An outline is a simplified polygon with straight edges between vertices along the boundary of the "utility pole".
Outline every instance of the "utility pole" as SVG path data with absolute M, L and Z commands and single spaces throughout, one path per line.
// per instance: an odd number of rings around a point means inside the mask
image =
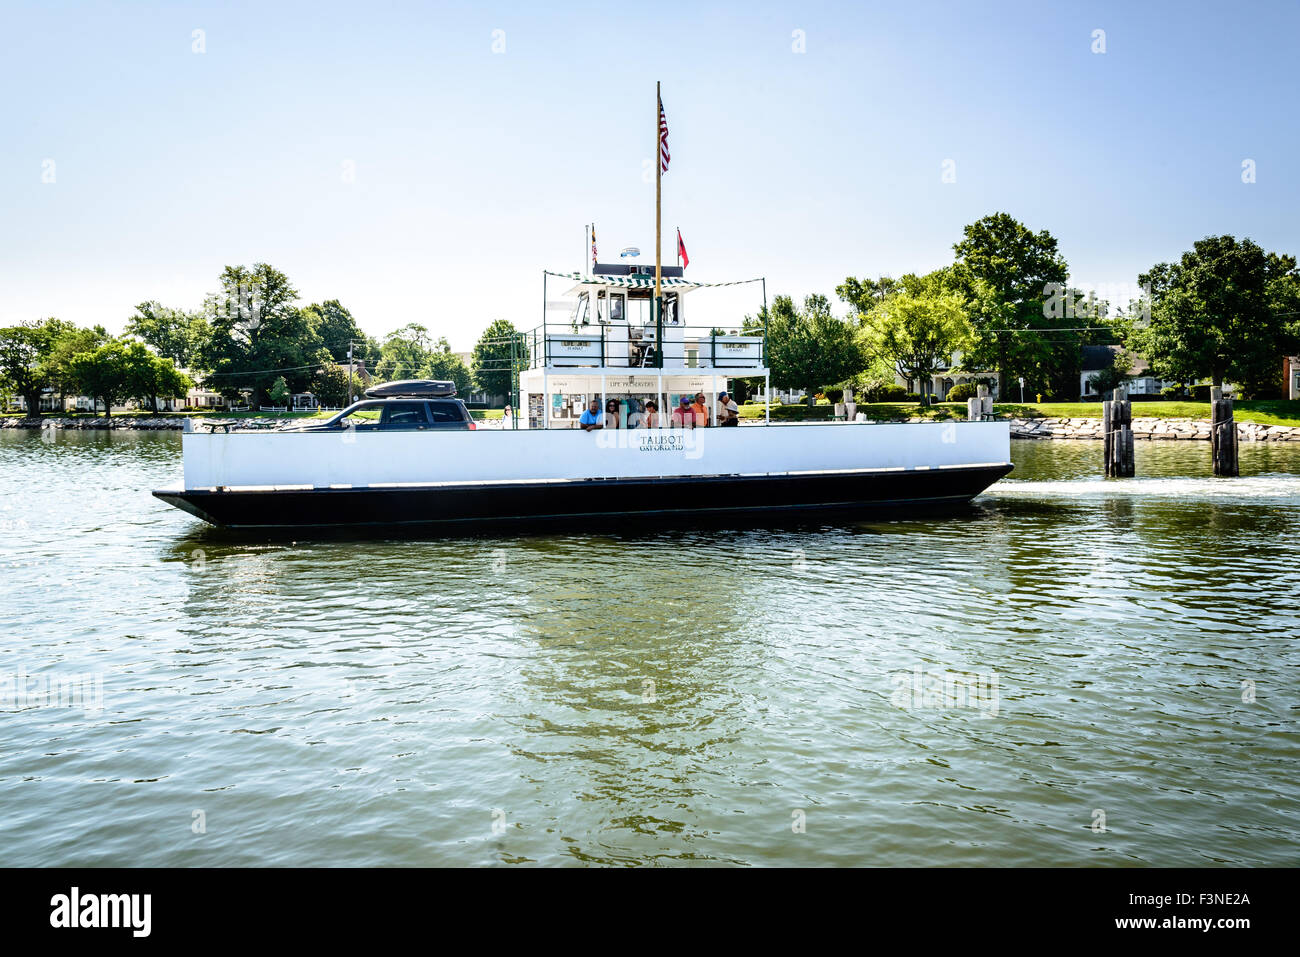
M 350 406 L 353 402 L 353 341 L 349 339 L 348 358 L 348 405 Z

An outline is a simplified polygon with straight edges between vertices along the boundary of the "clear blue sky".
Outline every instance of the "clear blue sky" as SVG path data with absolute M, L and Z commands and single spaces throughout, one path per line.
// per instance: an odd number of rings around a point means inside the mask
M 447 3 L 4 3 L 0 36 L 0 224 L 0 323 L 53 316 L 120 329 L 139 300 L 196 308 L 224 265 L 267 261 L 286 271 L 308 301 L 338 297 L 373 335 L 418 320 L 462 349 L 496 316 L 529 328 L 541 319 L 540 270 L 581 268 L 584 223 L 596 221 L 603 260 L 634 244 L 653 259 L 653 187 L 641 174 L 654 149 L 654 80 L 663 80 L 673 160 L 665 181 L 665 255 L 680 224 L 699 280 L 767 276 L 769 294 L 832 293 L 844 276 L 925 271 L 949 262 L 963 225 L 998 209 L 1057 236 L 1078 285 L 1125 283 L 1210 232 L 1249 236 L 1269 249 L 1300 253 L 1300 129 L 1296 121 L 1300 3 L 612 3 L 555 4 Z M 721 321 L 757 304 L 753 292 L 716 296 Z M 1256 161 L 1257 183 L 1242 183 L 1242 160 Z M 955 161 L 956 183 L 940 182 L 945 159 Z M 194 29 L 205 30 L 206 53 L 192 53 Z M 1106 53 L 1092 53 L 1094 29 L 1105 30 Z M 493 53 L 493 30 L 504 31 L 505 52 Z M 806 53 L 793 53 L 794 31 L 804 31 Z M 42 183 L 45 160 L 54 160 L 55 183 Z

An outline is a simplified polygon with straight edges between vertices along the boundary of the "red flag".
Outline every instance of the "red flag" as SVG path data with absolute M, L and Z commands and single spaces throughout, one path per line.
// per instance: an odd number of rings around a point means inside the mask
M 678 255 L 682 263 L 683 269 L 689 265 L 689 259 L 679 228 L 677 231 Z

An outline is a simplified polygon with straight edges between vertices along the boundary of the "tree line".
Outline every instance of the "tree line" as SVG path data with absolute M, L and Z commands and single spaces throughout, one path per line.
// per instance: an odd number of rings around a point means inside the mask
M 953 374 L 999 373 L 1000 381 L 1010 386 L 1023 377 L 1027 392 L 1056 400 L 1078 399 L 1083 345 L 1122 345 L 1121 356 L 1142 355 L 1157 378 L 1177 382 L 1236 382 L 1249 397 L 1272 397 L 1281 391 L 1281 356 L 1300 351 L 1300 273 L 1295 256 L 1267 252 L 1250 240 L 1226 235 L 1201 239 L 1175 263 L 1159 263 L 1138 276 L 1136 295 L 1117 305 L 1069 285 L 1069 269 L 1055 238 L 1046 230 L 1035 232 L 1005 213 L 995 213 L 965 227 L 951 264 L 923 275 L 848 277 L 834 292 L 848 308 L 848 316 L 837 318 L 826 295 L 811 295 L 799 306 L 789 296 L 777 296 L 769 308 L 745 319 L 745 331 L 768 330 L 768 363 L 774 387 L 808 392 L 849 386 L 872 398 L 893 386 L 895 374 L 916 382 L 923 402 L 936 372 L 950 369 Z M 1121 366 L 1103 376 L 1104 384 L 1119 384 L 1128 370 Z
M 1226 235 L 1200 239 L 1174 263 L 1157 263 L 1137 278 L 1141 294 L 1115 305 L 1070 285 L 1068 265 L 1049 231 L 1036 232 L 1001 211 L 964 227 L 951 264 L 922 275 L 847 277 L 834 291 L 848 313 L 838 317 L 828 297 L 814 293 L 799 304 L 783 295 L 743 322 L 744 332 L 766 331 L 768 362 L 776 388 L 817 391 L 851 386 L 870 400 L 894 391 L 894 374 L 915 382 L 924 402 L 936 371 L 971 377 L 995 371 L 1007 386 L 1024 377 L 1027 392 L 1062 401 L 1078 398 L 1083 345 L 1121 344 L 1121 362 L 1100 377 L 1106 387 L 1123 381 L 1130 354 L 1145 357 L 1155 376 L 1171 382 L 1235 382 L 1248 397 L 1270 397 L 1281 391 L 1280 357 L 1300 351 L 1300 273 L 1295 256 L 1266 251 L 1250 240 Z M 494 397 L 511 392 L 514 325 L 499 319 L 486 328 L 466 365 L 444 339 L 413 321 L 379 339 L 364 334 L 348 309 L 335 299 L 299 306 L 299 293 L 285 274 L 267 263 L 224 268 L 215 291 L 196 310 L 177 309 L 152 300 L 139 303 L 120 337 L 53 318 L 0 328 L 0 401 L 20 395 L 34 415 L 44 393 L 91 396 L 108 410 L 130 398 L 156 411 L 156 399 L 183 396 L 197 382 L 230 399 L 248 396 L 252 405 L 285 405 L 291 393 L 311 391 L 323 406 L 342 406 L 349 396 L 348 356 L 363 363 L 372 380 L 427 378 L 453 381 L 463 395 L 475 387 Z
M 219 276 L 219 288 L 196 310 L 177 309 L 153 300 L 139 303 L 120 337 L 111 336 L 99 325 L 87 329 L 53 318 L 0 328 L 0 399 L 7 406 L 14 395 L 23 397 L 30 415 L 37 414 L 42 394 L 87 395 L 110 409 L 130 398 L 157 412 L 157 400 L 184 396 L 197 382 L 233 401 L 246 396 L 255 408 L 268 402 L 283 407 L 292 393 L 312 391 L 321 405 L 342 406 L 349 397 L 349 354 L 373 382 L 416 377 L 451 380 L 462 395 L 476 386 L 493 396 L 510 392 L 510 339 L 516 329 L 504 319 L 493 323 L 478 342 L 468 367 L 443 338 L 433 338 L 426 326 L 411 322 L 380 339 L 365 335 L 348 309 L 335 299 L 299 306 L 299 293 L 284 273 L 265 262 L 251 266 L 227 266 Z
M 156 399 L 185 394 L 192 385 L 190 377 L 176 368 L 172 360 L 158 356 L 141 342 L 111 337 L 101 325 L 87 329 L 52 318 L 0 329 L 0 398 L 6 408 L 14 395 L 24 398 L 29 416 L 38 414 L 42 395 L 48 390 L 60 397 L 60 408 L 69 395 L 85 395 L 104 403 L 108 409 L 128 398 L 136 398 L 141 404 L 156 407 Z

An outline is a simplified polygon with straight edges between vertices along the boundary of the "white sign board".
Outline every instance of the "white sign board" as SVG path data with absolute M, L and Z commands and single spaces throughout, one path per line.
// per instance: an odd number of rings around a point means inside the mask
M 762 364 L 762 337 L 720 336 L 700 339 L 698 345 L 699 367 L 726 368 L 760 368 Z
M 569 365 L 600 365 L 602 346 L 601 334 L 554 334 L 548 333 L 546 337 L 547 351 L 551 364 L 558 366 Z

